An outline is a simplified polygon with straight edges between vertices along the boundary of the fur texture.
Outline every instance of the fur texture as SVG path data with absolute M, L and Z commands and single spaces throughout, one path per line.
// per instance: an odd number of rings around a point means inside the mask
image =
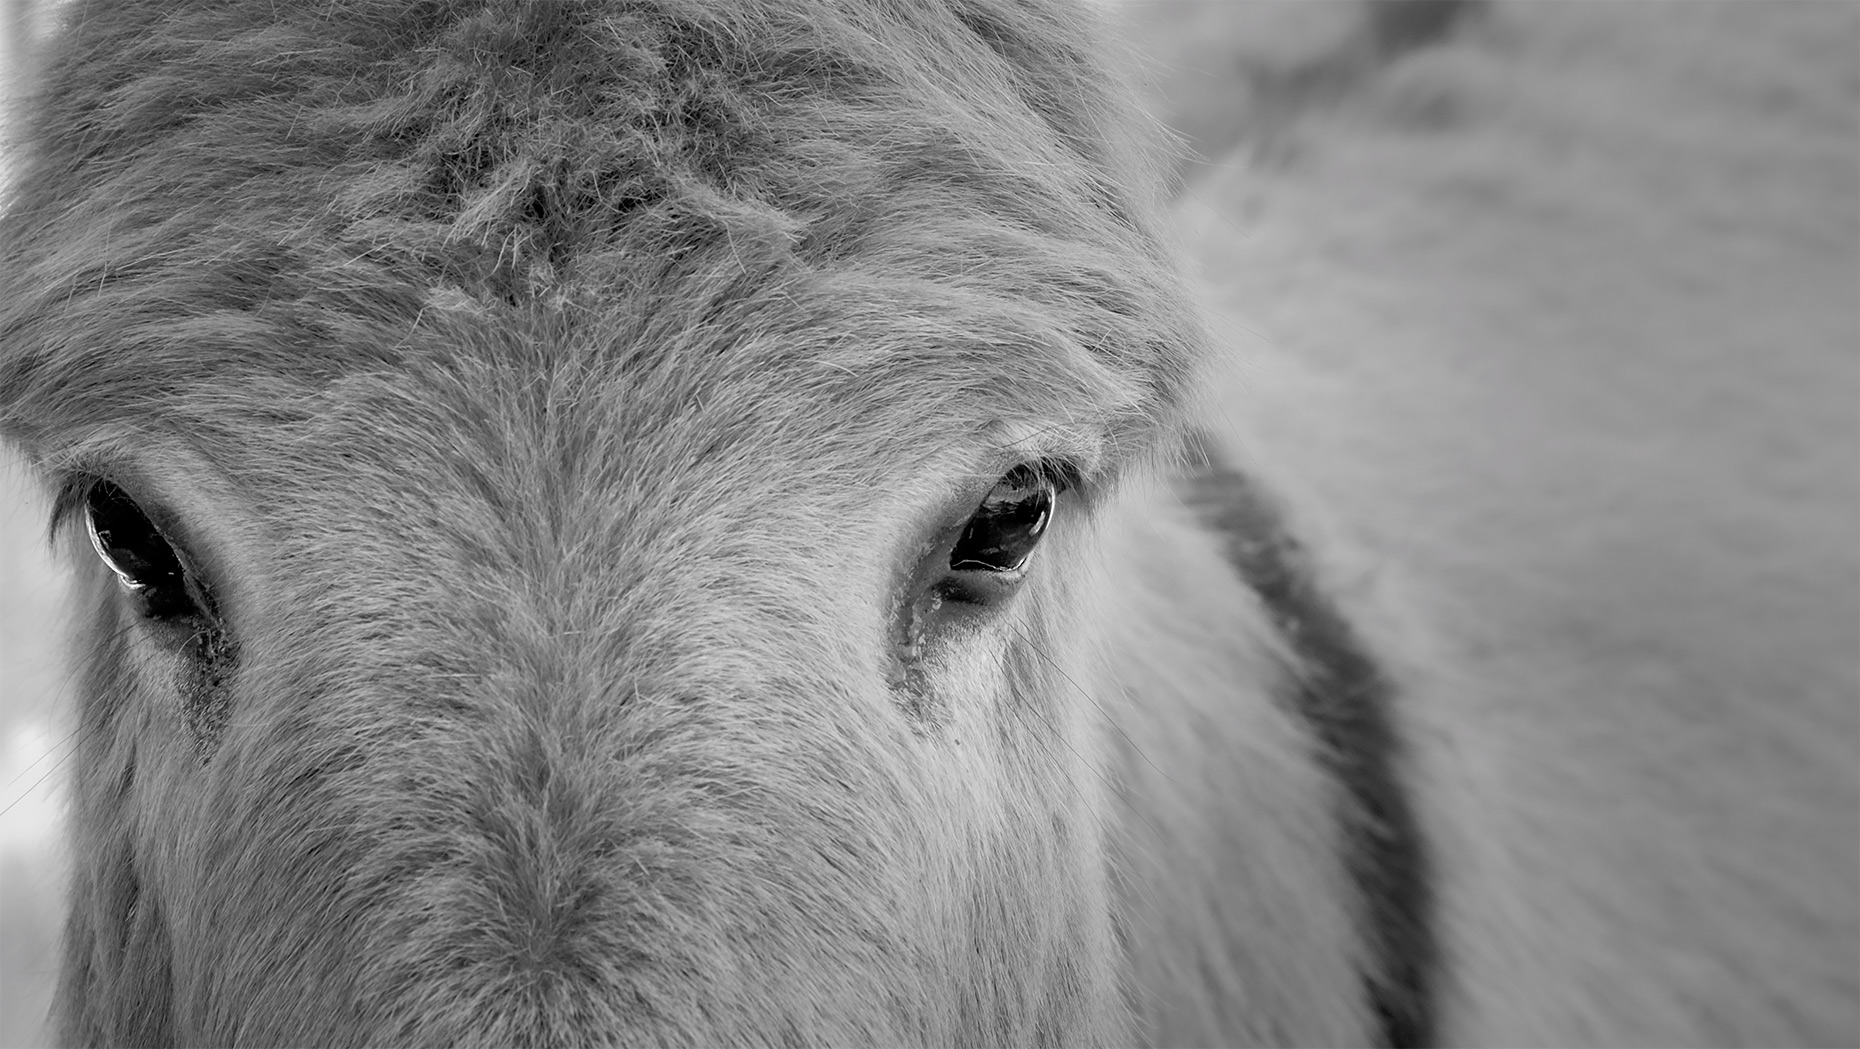
M 135 618 L 103 565 L 85 567 L 90 624 L 73 819 L 77 859 L 58 1012 L 65 1039 L 82 1044 L 1065 1044 L 1424 1041 L 1430 1036 L 1425 842 L 1400 803 L 1399 746 L 1349 632 L 1303 584 L 1276 590 L 1278 524 L 1238 514 L 1268 545 L 1251 561 L 1151 480 L 1181 445 L 1189 378 L 1208 351 L 1157 230 L 1159 175 L 1088 13 L 1033 0 L 184 3 L 74 5 L 34 116 L 28 165 L 0 232 L 0 425 L 57 488 L 105 477 L 132 494 L 210 578 L 228 636 L 205 697 Z M 896 626 L 925 551 L 1017 463 L 1057 463 L 1072 481 L 1019 594 L 900 656 Z M 1342 660 L 1335 679 L 1297 669 L 1311 657 Z

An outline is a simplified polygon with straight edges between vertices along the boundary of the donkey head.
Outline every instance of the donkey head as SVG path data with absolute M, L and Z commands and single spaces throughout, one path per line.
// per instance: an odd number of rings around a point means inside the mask
M 0 239 L 0 424 L 57 494 L 57 528 L 82 568 L 88 634 L 75 782 L 76 874 L 59 1012 L 71 1041 L 365 1043 L 1116 1041 L 1126 1033 L 1105 855 L 1099 610 L 1119 594 L 1093 563 L 1103 504 L 1170 441 L 1201 342 L 1154 231 L 1156 177 L 1084 14 L 1035 3 L 770 2 L 96 3 L 74 5 L 33 113 L 28 147 Z

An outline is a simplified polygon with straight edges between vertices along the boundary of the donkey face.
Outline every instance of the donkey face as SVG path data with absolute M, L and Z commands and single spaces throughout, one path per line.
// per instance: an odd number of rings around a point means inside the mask
M 1174 433 L 1185 376 L 1201 350 L 1152 232 L 1152 178 L 1079 15 L 1023 4 L 742 3 L 79 5 L 38 108 L 27 169 L 0 235 L 0 421 L 60 493 L 60 526 L 88 560 L 89 645 L 74 819 L 79 858 L 59 1011 L 72 1041 L 372 1043 L 1115 1041 L 1127 1035 L 1105 873 L 1096 606 L 1118 598 L 1090 567 L 1104 500 Z

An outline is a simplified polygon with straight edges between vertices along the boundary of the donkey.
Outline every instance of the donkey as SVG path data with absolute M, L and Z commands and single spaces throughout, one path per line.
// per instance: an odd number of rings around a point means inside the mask
M 81 551 L 86 638 L 72 817 L 74 866 L 55 1024 L 70 1044 L 1101 1044 L 1266 1041 L 1419 1045 L 1433 1033 L 1428 848 L 1405 796 L 1386 679 L 1314 583 L 1270 496 L 1190 433 L 1188 404 L 1209 345 L 1169 259 L 1154 148 L 1089 12 L 1039 0 L 717 0 L 83 3 L 65 13 L 0 239 L 0 425 L 55 492 L 54 529 Z
M 1485 726 L 1464 685 L 1327 576 L 1256 467 L 1196 431 L 1193 401 L 1215 350 L 1171 262 L 1157 147 L 1091 9 L 1049 0 L 305 0 L 80 0 L 66 8 L 0 227 L 0 428 L 52 493 L 52 530 L 78 571 L 82 626 L 70 896 L 55 1022 L 69 1044 L 1381 1044 L 1655 1041 L 1841 1042 L 1857 1020 L 1851 919 L 1786 850 L 1709 851 L 1714 799 L 1679 804 L 1659 765 L 1704 752 L 1675 745 L 1613 768 L 1572 748 L 1514 773 L 1541 742 Z M 1635 853 L 1569 855 L 1572 782 L 1584 776 L 1696 834 L 1673 847 L 1684 870 L 1633 871 Z M 1705 945 L 1773 939 L 1748 953 L 1662 941 L 1611 957 L 1647 907 L 1723 917 Z M 1801 843 L 1851 812 L 1851 769 L 1828 804 L 1776 839 Z M 1834 736 L 1847 712 L 1738 744 Z
M 1461 818 L 1483 772 L 1422 709 L 1427 676 L 1375 650 L 1256 471 L 1195 430 L 1193 400 L 1215 350 L 1177 274 L 1163 220 L 1160 154 L 1092 10 L 1049 0 L 304 0 L 76 0 L 41 84 L 0 232 L 0 427 L 53 493 L 53 530 L 78 569 L 84 637 L 71 814 L 73 870 L 55 1025 L 69 1044 L 1381 1044 L 1607 1038 L 1713 1010 L 1643 974 L 1616 998 L 1650 1025 L 1613 1027 L 1531 977 L 1559 921 L 1488 874 L 1545 860 L 1523 830 Z M 1789 1019 L 1789 964 L 1718 982 Z M 1850 984 L 1814 989 L 1822 1015 L 1847 1014 Z

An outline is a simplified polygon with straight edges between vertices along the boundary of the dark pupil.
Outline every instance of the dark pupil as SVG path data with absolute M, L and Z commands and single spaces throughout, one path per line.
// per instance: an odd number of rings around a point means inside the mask
M 191 613 L 195 607 L 186 587 L 186 573 L 173 548 L 137 506 L 121 489 L 107 482 L 97 482 L 88 495 L 86 508 L 93 540 L 99 554 L 126 585 L 143 599 L 147 616 L 165 618 Z
M 950 569 L 962 571 L 982 570 L 1004 572 L 1016 570 L 1022 565 L 1039 541 L 1049 517 L 1053 496 L 1051 484 L 1030 468 L 1018 467 L 995 486 L 972 517 L 950 556 Z

